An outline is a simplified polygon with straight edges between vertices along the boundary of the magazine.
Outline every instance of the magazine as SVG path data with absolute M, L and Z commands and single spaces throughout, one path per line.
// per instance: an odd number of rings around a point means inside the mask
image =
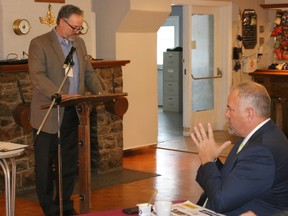
M 221 216 L 224 214 L 220 214 L 213 211 L 197 205 L 189 201 L 185 201 L 185 202 L 173 204 L 172 207 L 171 216 L 192 216 L 196 215 L 201 216 Z M 156 216 L 156 213 L 153 211 L 151 215 L 152 216 Z

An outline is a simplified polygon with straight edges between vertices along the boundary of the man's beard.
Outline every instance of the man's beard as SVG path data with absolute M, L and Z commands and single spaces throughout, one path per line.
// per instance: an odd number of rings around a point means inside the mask
M 229 125 L 228 128 L 228 133 L 231 135 L 237 135 L 237 134 L 233 128 Z
M 227 122 L 228 128 L 227 129 L 229 134 L 232 135 L 239 135 L 237 133 L 231 125 L 231 124 L 228 120 Z

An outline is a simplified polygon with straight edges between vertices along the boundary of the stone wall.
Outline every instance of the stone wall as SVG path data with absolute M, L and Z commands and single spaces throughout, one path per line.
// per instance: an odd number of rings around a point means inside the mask
M 21 127 L 15 123 L 12 114 L 13 110 L 20 104 L 22 103 L 20 96 L 19 90 L 17 86 L 17 79 L 22 87 L 23 94 L 24 100 L 28 102 L 31 101 L 31 83 L 27 72 L 0 72 L 0 126 L 1 124 L 0 133 L 0 140 L 10 142 L 22 144 L 26 144 L 30 146 L 33 141 L 31 130 L 27 129 Z M 21 189 L 33 187 L 34 179 L 34 165 L 33 148 L 28 148 L 22 156 L 18 157 L 16 161 L 17 167 L 17 181 L 16 188 Z M 3 192 L 5 189 L 4 179 L 2 176 L 0 179 L 0 192 Z
M 32 87 L 27 69 L 17 71 L 13 70 L 7 72 L 0 67 L 0 141 L 10 142 L 29 145 L 31 147 L 26 149 L 24 154 L 16 159 L 17 168 L 17 178 L 16 190 L 19 191 L 35 187 L 34 186 L 34 170 L 33 139 L 31 129 L 26 129 L 16 124 L 13 117 L 12 113 L 18 105 L 22 103 L 22 102 L 17 84 L 17 79 L 21 86 L 25 102 L 30 102 L 32 95 Z M 92 171 L 100 173 L 108 172 L 122 166 L 123 134 L 122 117 L 106 111 L 104 104 L 96 107 L 93 107 L 90 118 L 91 128 L 91 163 Z M 97 64 L 95 67 L 95 71 L 100 77 L 104 86 L 108 93 L 122 93 L 123 86 L 122 79 L 122 69 L 121 65 L 112 66 L 106 65 L 102 67 Z M 0 193 L 3 193 L 5 189 L 4 178 L 0 176 Z M 3 175 L 2 169 L 0 175 Z
M 98 173 L 108 172 L 114 169 L 122 166 L 123 148 L 123 125 L 122 118 L 114 114 L 109 113 L 104 107 L 104 105 L 95 107 L 92 111 L 90 116 L 91 132 L 91 159 L 92 161 L 91 166 L 92 170 L 97 170 Z M 105 88 L 110 93 L 122 93 L 123 91 L 122 68 L 118 66 L 119 67 L 114 67 L 96 68 L 96 73 L 99 74 L 103 81 Z

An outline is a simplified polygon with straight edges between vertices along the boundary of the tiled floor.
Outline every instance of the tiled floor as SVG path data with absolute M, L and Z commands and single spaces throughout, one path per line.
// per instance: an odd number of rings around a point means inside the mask
M 178 138 L 183 136 L 183 120 L 182 113 L 178 112 L 173 112 L 163 111 L 163 108 L 159 107 L 158 110 L 158 142 L 161 142 L 173 139 Z

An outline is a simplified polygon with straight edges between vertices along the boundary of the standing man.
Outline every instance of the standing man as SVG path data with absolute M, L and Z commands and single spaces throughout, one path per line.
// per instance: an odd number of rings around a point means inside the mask
M 62 99 L 68 98 L 74 95 L 83 95 L 86 88 L 94 94 L 98 94 L 103 91 L 100 82 L 91 65 L 86 59 L 87 53 L 84 41 L 78 36 L 82 30 L 83 16 L 83 11 L 77 7 L 72 5 L 64 5 L 59 11 L 57 19 L 57 26 L 49 32 L 33 39 L 30 44 L 29 49 L 29 71 L 34 88 L 31 106 L 31 123 L 34 135 L 36 134 L 42 122 L 47 111 L 46 109 L 41 109 L 41 105 L 43 105 L 51 103 L 51 98 L 58 90 L 65 76 L 64 61 L 72 46 L 77 50 L 73 54 L 73 60 L 74 64 L 61 91 Z M 35 164 L 36 189 L 39 201 L 43 211 L 46 216 L 50 216 L 59 215 L 59 194 L 58 187 L 54 191 L 53 180 L 58 180 L 58 176 L 53 176 L 53 164 L 57 169 L 57 147 L 58 143 L 57 134 L 58 130 L 57 109 L 53 108 L 36 140 L 34 144 Z M 63 215 L 78 215 L 74 209 L 71 197 L 74 187 L 75 175 L 77 174 L 78 162 L 78 126 L 79 120 L 74 106 L 61 108 L 60 113 L 60 126 L 62 157 Z
M 217 159 L 221 153 L 232 142 L 228 141 L 222 144 L 216 143 L 213 137 L 213 132 L 210 124 L 208 124 L 208 135 L 202 124 L 194 127 L 194 131 L 191 136 L 198 149 L 198 154 L 201 161 L 201 165 L 196 176 L 196 180 L 203 189 L 208 198 L 204 202 L 205 207 L 229 216 L 237 216 L 249 211 L 262 216 L 271 216 L 278 212 L 283 211 L 288 209 L 288 142 L 285 135 L 272 121 L 269 117 L 270 115 L 271 100 L 266 90 L 262 85 L 250 82 L 240 84 L 233 89 L 228 98 L 226 115 L 228 122 L 229 132 L 242 137 L 233 147 L 226 160 L 224 165 L 219 165 L 219 160 Z

